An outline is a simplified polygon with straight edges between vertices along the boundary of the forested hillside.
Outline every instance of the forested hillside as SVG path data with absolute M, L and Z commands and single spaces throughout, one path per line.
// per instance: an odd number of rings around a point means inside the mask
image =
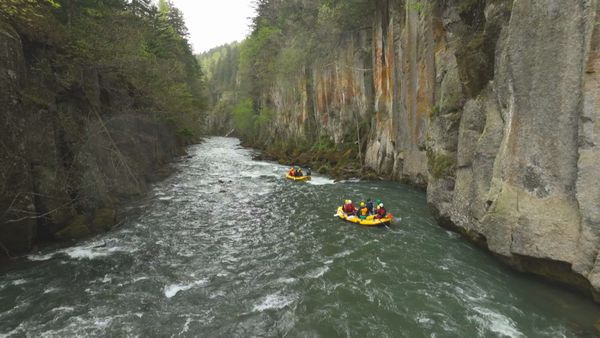
M 354 92 L 341 98 L 342 93 L 336 93 L 329 75 L 345 71 L 357 73 L 364 77 L 370 76 L 372 69 L 369 58 L 371 51 L 369 32 L 375 11 L 375 2 L 362 0 L 337 1 L 333 0 L 285 1 L 259 0 L 257 4 L 257 16 L 253 19 L 252 34 L 240 44 L 221 47 L 200 56 L 200 60 L 206 68 L 213 92 L 209 120 L 210 130 L 218 131 L 232 130 L 249 144 L 262 148 L 275 157 L 280 157 L 282 161 L 298 161 L 306 164 L 311 163 L 320 171 L 340 175 L 366 173 L 360 162 L 354 159 L 362 158 L 367 139 L 363 135 L 368 134 L 370 120 L 364 115 L 369 111 L 365 105 L 360 111 L 352 109 L 347 119 L 343 120 L 344 128 L 325 129 L 334 111 L 323 111 L 324 116 L 317 116 L 317 109 L 344 109 L 341 103 L 336 107 L 324 107 L 335 101 L 353 102 L 366 93 Z M 349 43 L 357 44 L 357 49 L 347 56 L 341 48 Z M 340 57 L 346 61 L 359 60 L 359 65 L 350 65 L 340 61 Z M 351 78 L 341 79 L 346 87 L 354 85 Z M 322 89 L 326 91 L 319 95 L 314 91 Z
M 211 128 L 210 132 L 214 134 L 222 134 L 230 131 L 230 114 L 233 110 L 234 106 L 239 98 L 238 79 L 240 44 L 236 42 L 215 48 L 207 52 L 200 54 L 198 57 L 201 66 L 205 71 L 210 109 L 213 113 L 209 115 L 207 123 Z
M 147 184 L 164 164 L 180 151 L 182 146 L 197 140 L 203 128 L 203 75 L 187 40 L 188 33 L 181 12 L 165 0 L 160 0 L 156 6 L 149 0 L 4 0 L 0 2 L 0 110 L 0 213 L 0 252 L 9 255 L 27 250 L 40 241 L 76 238 L 109 228 L 117 221 L 120 202 L 146 189 Z

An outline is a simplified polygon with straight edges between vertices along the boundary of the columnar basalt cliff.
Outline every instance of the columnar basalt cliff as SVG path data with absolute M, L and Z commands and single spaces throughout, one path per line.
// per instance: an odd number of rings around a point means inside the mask
M 327 62 L 315 61 L 302 70 L 294 81 L 277 81 L 264 99 L 278 113 L 274 122 L 279 138 L 327 137 L 339 144 L 350 139 L 359 142 L 363 164 L 380 175 L 426 187 L 430 205 L 441 225 L 462 233 L 517 269 L 569 284 L 597 295 L 600 290 L 600 197 L 598 104 L 600 95 L 598 5 L 596 0 L 541 1 L 481 0 L 417 1 L 377 0 L 371 26 L 348 33 Z

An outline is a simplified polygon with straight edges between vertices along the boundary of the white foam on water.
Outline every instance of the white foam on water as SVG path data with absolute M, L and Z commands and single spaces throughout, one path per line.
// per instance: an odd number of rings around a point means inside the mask
M 136 278 L 131 282 L 134 283 L 144 280 L 148 280 L 150 278 L 148 277 L 140 277 Z
M 468 316 L 468 319 L 474 321 L 479 327 L 479 332 L 484 336 L 486 336 L 486 331 L 491 331 L 500 335 L 515 338 L 525 337 L 525 335 L 518 330 L 514 321 L 511 319 L 501 314 L 486 308 L 478 307 L 473 307 L 472 309 L 478 314 Z
M 23 279 L 17 279 L 19 280 L 15 280 L 11 282 L 12 285 L 17 286 L 22 285 L 27 283 L 27 280 Z
M 178 293 L 182 291 L 186 291 L 200 285 L 206 284 L 209 281 L 206 279 L 201 279 L 203 280 L 196 281 L 192 283 L 186 284 L 175 284 L 169 285 L 164 287 L 164 293 L 167 298 L 171 298 L 173 297 Z
M 291 284 L 297 281 L 297 279 L 295 278 L 280 278 L 276 281 L 279 283 L 287 284 Z
M 50 310 L 52 312 L 70 312 L 75 310 L 75 308 L 73 307 L 63 306 L 59 306 L 61 307 L 56 307 Z
M 319 278 L 324 275 L 328 270 L 329 272 L 329 267 L 327 266 L 323 266 L 307 274 L 306 277 L 311 278 Z
M 425 314 L 421 313 L 419 313 L 415 318 L 417 322 L 418 323 L 426 327 L 431 327 L 434 323 L 435 325 L 435 320 L 426 316 Z
M 112 253 L 123 252 L 132 253 L 138 250 L 134 250 L 118 247 L 107 247 L 102 243 L 95 242 L 84 246 L 75 247 L 59 250 L 49 254 L 43 255 L 30 255 L 26 258 L 32 261 L 45 261 L 54 258 L 60 254 L 64 254 L 73 259 L 89 259 L 89 260 L 101 257 L 105 257 L 114 254 Z
M 16 328 L 9 332 L 5 334 L 0 333 L 0 338 L 5 338 L 12 337 L 20 333 L 22 334 L 26 332 L 25 328 L 23 323 L 20 323 Z
M 269 309 L 281 309 L 291 304 L 296 300 L 296 296 L 287 295 L 283 295 L 279 293 L 275 293 L 277 294 L 272 294 L 265 297 L 262 302 L 254 306 L 253 309 L 254 312 L 262 312 Z
M 376 258 L 378 262 L 383 266 L 381 267 L 385 267 L 383 268 L 387 267 L 387 263 L 386 263 L 382 261 L 381 261 L 379 257 Z
M 180 333 L 180 334 L 187 333 L 189 330 L 189 326 L 191 323 L 192 319 L 188 317 L 186 320 L 186 321 L 182 330 Z
M 44 292 L 44 294 L 48 294 L 54 292 L 62 290 L 61 288 L 55 288 L 51 287 L 47 289 Z
M 486 300 L 488 296 L 486 292 L 479 288 L 472 286 L 469 287 L 468 291 L 464 289 L 459 286 L 454 287 L 455 292 L 468 302 L 475 304 L 480 304 L 480 302 Z
M 306 182 L 312 185 L 318 185 L 316 186 L 323 185 L 335 184 L 335 181 L 332 179 L 324 177 L 316 176 L 312 176 L 311 180 Z
M 217 292 L 210 294 L 209 297 L 210 299 L 214 299 L 216 298 L 225 296 L 227 294 L 223 291 L 217 291 Z
M 40 255 L 29 255 L 25 257 L 31 261 L 44 261 L 52 259 L 54 257 L 55 253 L 50 253 L 52 254 Z
M 334 255 L 333 257 L 338 258 L 342 258 L 348 256 L 352 254 L 352 251 L 348 250 L 344 250 L 346 251 L 343 251 Z
M 107 318 L 95 318 L 94 322 L 94 326 L 97 328 L 105 328 L 107 327 L 112 323 L 113 319 L 114 318 L 109 317 L 105 317 Z M 120 317 L 122 316 L 118 316 L 116 318 Z
M 115 247 L 111 248 L 107 248 L 103 247 L 102 248 L 86 247 L 78 247 L 62 251 L 71 258 L 76 259 L 93 259 L 101 257 L 105 257 L 110 255 L 116 252 L 127 252 L 127 250 L 120 248 Z
M 350 179 L 339 181 L 339 183 L 356 183 L 361 182 L 361 179 L 357 178 L 352 178 Z

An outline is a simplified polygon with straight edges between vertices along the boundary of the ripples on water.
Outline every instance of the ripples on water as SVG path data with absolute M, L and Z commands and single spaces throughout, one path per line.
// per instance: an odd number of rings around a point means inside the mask
M 134 216 L 118 229 L 75 247 L 48 251 L 29 256 L 23 264 L 4 273 L 0 279 L 0 336 L 222 336 L 421 337 L 569 337 L 594 335 L 593 322 L 600 318 L 597 307 L 584 298 L 512 272 L 456 235 L 437 227 L 427 209 L 424 194 L 396 183 L 349 182 L 335 183 L 326 177 L 316 177 L 309 184 L 286 181 L 283 177 L 286 167 L 270 163 L 251 161 L 251 151 L 240 148 L 236 139 L 213 138 L 188 150 L 191 156 L 178 161 L 176 174 L 157 185 L 149 197 L 132 207 Z M 346 198 L 381 197 L 389 210 L 403 218 L 389 228 L 364 228 L 332 218 L 338 204 Z

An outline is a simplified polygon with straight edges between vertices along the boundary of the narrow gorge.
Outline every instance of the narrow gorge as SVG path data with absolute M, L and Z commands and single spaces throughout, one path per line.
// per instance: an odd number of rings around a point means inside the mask
M 283 147 L 289 143 L 314 145 L 324 140 L 344 149 L 358 148 L 351 153 L 365 170 L 369 169 L 381 176 L 427 188 L 427 201 L 441 226 L 458 231 L 516 269 L 576 287 L 600 299 L 599 249 L 600 241 L 600 208 L 598 100 L 600 76 L 596 73 L 599 53 L 598 2 L 589 0 L 547 1 L 474 0 L 420 1 L 379 0 L 369 3 L 351 0 L 347 6 L 334 1 L 315 9 L 310 1 L 261 1 L 252 36 L 241 47 L 240 70 L 230 86 L 213 94 L 212 130 L 233 131 L 260 148 Z M 227 105 L 240 100 L 250 96 L 255 114 L 253 134 L 245 131 L 243 108 L 238 104 L 231 115 L 222 112 Z M 292 12 L 312 13 L 316 21 L 299 24 Z M 313 27 L 309 37 L 303 36 L 302 27 Z M 253 82 L 252 90 L 244 89 L 246 77 Z M 335 10 L 344 11 L 345 21 L 336 17 Z M 292 52 L 306 47 L 302 58 Z M 244 65 L 258 74 L 246 75 Z

